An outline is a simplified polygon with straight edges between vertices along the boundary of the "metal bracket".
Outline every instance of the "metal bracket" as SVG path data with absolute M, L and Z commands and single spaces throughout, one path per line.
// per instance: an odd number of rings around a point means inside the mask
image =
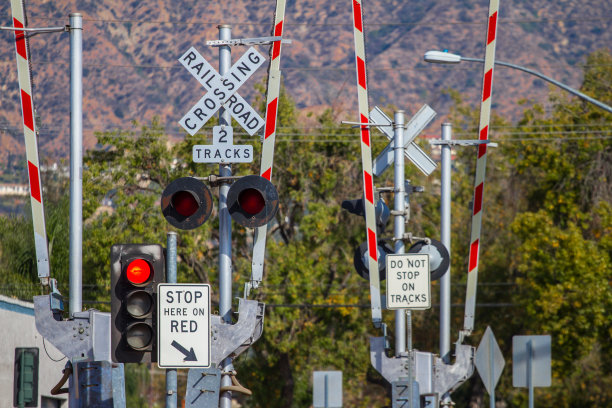
M 491 142 L 488 140 L 429 140 L 430 145 L 438 145 L 461 146 L 477 146 L 482 144 L 486 144 L 490 147 L 496 147 L 499 145 L 495 142 Z
M 260 338 L 263 331 L 263 327 L 265 304 L 254 300 L 248 300 L 239 298 L 239 319 L 237 323 L 233 325 L 223 322 L 220 316 L 216 315 L 211 316 L 211 363 L 219 365 L 226 357 L 235 358 L 247 349 Z
M 262 37 L 241 39 L 215 40 L 206 41 L 206 45 L 216 47 L 226 45 L 230 46 L 245 45 L 263 45 L 273 43 L 279 41 L 283 44 L 291 44 L 293 40 L 284 39 L 280 36 L 271 36 L 267 37 Z
M 68 358 L 73 362 L 86 361 L 110 361 L 110 327 L 111 317 L 109 313 L 103 313 L 93 309 L 87 311 L 75 313 L 72 320 L 59 320 L 60 315 L 52 312 L 51 295 L 34 296 L 35 321 L 38 332 Z
M 384 337 L 370 337 L 370 358 L 372 366 L 391 384 L 409 375 L 409 364 L 412 364 L 412 370 L 419 385 L 419 391 L 421 395 L 435 393 L 442 396 L 455 390 L 468 379 L 472 376 L 474 369 L 473 363 L 475 348 L 467 345 L 456 344 L 456 358 L 455 363 L 451 365 L 447 364 L 440 358 L 431 353 L 413 350 L 410 355 L 403 355 L 399 357 L 387 357 L 384 350 L 385 342 Z
M 185 404 L 185 408 L 210 408 L 219 406 L 219 399 L 221 379 L 221 372 L 219 368 L 213 367 L 206 369 L 189 369 L 186 389 Z
M 77 364 L 78 381 L 79 387 L 78 408 L 85 408 L 92 407 L 101 408 L 123 408 L 126 406 L 125 395 L 125 386 L 124 367 L 122 363 L 112 363 L 108 361 L 95 361 L 93 362 L 81 362 Z

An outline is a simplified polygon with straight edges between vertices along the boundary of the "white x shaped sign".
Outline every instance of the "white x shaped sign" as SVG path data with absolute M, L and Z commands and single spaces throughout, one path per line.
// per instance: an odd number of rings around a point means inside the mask
M 179 60 L 204 87 L 208 91 L 190 110 L 178 123 L 192 136 L 222 107 L 228 110 L 232 116 L 251 136 L 264 125 L 264 121 L 250 105 L 235 91 L 265 62 L 265 58 L 252 46 L 230 69 L 223 77 L 216 71 L 192 46 Z

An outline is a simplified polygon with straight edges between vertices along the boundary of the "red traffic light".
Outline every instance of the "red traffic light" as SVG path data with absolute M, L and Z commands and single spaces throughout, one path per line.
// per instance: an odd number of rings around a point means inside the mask
M 212 195 L 208 187 L 200 181 L 192 177 L 182 177 L 171 182 L 163 191 L 161 201 L 161 206 L 162 212 L 166 220 L 172 225 L 180 229 L 187 230 L 196 228 L 204 223 L 209 217 L 212 211 Z
M 227 203 L 228 211 L 233 220 L 243 226 L 251 228 L 255 228 L 267 224 L 275 215 L 278 209 L 279 199 L 277 191 L 273 184 L 269 180 L 257 175 L 250 175 L 241 178 L 234 182 L 227 193 Z
M 136 285 L 140 285 L 147 282 L 151 276 L 151 266 L 146 260 L 142 259 L 135 259 L 128 264 L 126 268 L 126 277 L 130 283 Z

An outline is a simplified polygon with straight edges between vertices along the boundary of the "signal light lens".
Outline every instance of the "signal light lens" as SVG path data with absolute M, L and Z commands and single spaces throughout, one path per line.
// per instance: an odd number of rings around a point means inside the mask
M 132 325 L 127 329 L 126 336 L 126 341 L 130 347 L 136 350 L 144 350 L 149 347 L 152 341 L 153 337 L 153 333 L 152 328 L 148 325 L 144 323 L 139 322 Z
M 148 316 L 152 311 L 153 301 L 152 296 L 144 290 L 139 290 L 131 292 L 127 297 L 126 300 L 126 310 L 132 317 L 137 318 L 144 318 Z
M 126 277 L 131 284 L 140 285 L 147 282 L 151 276 L 151 266 L 146 260 L 142 259 L 135 259 L 129 263 L 126 269 Z
M 248 188 L 240 192 L 238 199 L 238 201 L 243 210 L 249 214 L 254 215 L 260 213 L 264 209 L 265 205 L 265 200 L 262 194 L 257 190 L 252 188 Z
M 189 217 L 193 215 L 199 208 L 199 204 L 195 197 L 191 193 L 187 191 L 179 191 L 172 196 L 172 205 L 179 214 L 185 217 Z

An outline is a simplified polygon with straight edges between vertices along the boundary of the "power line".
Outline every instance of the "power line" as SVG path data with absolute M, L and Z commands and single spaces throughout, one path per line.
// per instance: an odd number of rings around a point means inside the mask
M 235 26 L 260 26 L 271 27 L 273 23 L 267 22 L 243 22 L 237 21 L 231 22 L 223 21 L 203 21 L 189 22 L 174 20 L 161 20 L 123 19 L 83 18 L 84 22 L 110 23 L 121 24 L 147 24 L 181 26 L 216 26 L 223 23 Z M 610 17 L 577 17 L 572 18 L 517 19 L 501 18 L 499 24 L 556 24 L 560 22 L 567 23 L 574 23 L 583 22 L 587 23 L 600 22 L 610 22 Z M 372 26 L 430 26 L 437 27 L 450 25 L 455 26 L 468 25 L 481 26 L 486 24 L 486 22 L 480 21 L 451 21 L 441 22 L 437 21 L 425 22 L 418 22 L 386 21 L 384 22 L 368 22 L 364 24 L 365 27 Z M 310 22 L 306 23 L 294 22 L 286 22 L 284 27 L 300 27 L 305 26 L 309 27 L 313 26 L 320 27 L 351 27 L 351 23 L 346 23 L 346 20 L 336 22 L 332 21 L 318 23 Z M 32 20 L 61 21 L 65 21 L 65 17 L 59 18 L 54 17 L 28 16 Z

